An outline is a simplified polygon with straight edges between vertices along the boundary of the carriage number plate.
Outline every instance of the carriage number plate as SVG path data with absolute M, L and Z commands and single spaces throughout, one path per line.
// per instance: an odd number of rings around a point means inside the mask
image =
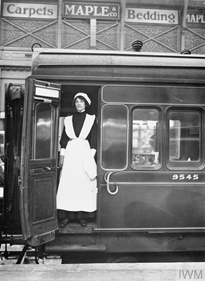
M 175 174 L 173 175 L 172 176 L 172 180 L 175 181 L 175 180 L 178 181 L 194 181 L 199 180 L 199 175 L 197 174 L 187 174 L 189 175 L 185 174 Z

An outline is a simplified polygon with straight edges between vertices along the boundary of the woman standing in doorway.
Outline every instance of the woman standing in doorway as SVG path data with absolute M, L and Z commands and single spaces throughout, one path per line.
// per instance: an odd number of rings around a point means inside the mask
M 83 93 L 77 93 L 74 97 L 74 102 L 77 112 L 71 116 L 67 116 L 64 121 L 64 128 L 60 142 L 61 148 L 59 165 L 63 168 L 62 169 L 57 196 L 57 208 L 59 217 L 64 217 L 60 224 L 63 226 L 67 224 L 70 219 L 78 219 L 84 227 L 86 224 L 85 217 L 93 217 L 96 210 L 97 180 L 96 181 L 97 172 L 97 168 L 94 157 L 96 152 L 97 142 L 97 124 L 95 115 L 90 115 L 86 113 L 86 107 L 90 105 L 91 101 L 87 94 Z

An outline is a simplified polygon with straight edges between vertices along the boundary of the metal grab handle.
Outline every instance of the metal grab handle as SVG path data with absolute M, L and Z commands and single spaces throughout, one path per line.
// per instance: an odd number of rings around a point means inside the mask
M 110 189 L 110 176 L 114 173 L 112 172 L 111 172 L 107 174 L 107 178 L 105 174 L 105 179 L 108 193 L 112 195 L 113 195 L 117 194 L 119 190 L 118 186 L 114 183 L 114 184 L 116 188 L 116 189 L 113 193 Z
M 51 167 L 47 166 L 45 167 L 41 167 L 33 169 L 30 170 L 31 173 L 44 173 L 52 170 Z
M 45 171 L 51 171 L 51 168 L 48 166 L 47 166 L 42 169 Z

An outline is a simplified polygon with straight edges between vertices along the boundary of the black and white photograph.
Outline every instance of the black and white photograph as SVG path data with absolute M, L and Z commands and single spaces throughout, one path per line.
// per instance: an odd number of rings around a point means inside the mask
M 6 281 L 63 281 L 67 280 L 78 281 L 164 281 L 205 280 L 205 0 L 0 0 L 0 279 Z

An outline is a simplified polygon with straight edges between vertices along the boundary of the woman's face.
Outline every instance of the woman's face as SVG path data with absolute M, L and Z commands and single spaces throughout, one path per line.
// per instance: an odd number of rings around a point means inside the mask
M 78 112 L 83 112 L 85 109 L 85 101 L 83 99 L 77 98 L 75 101 L 75 105 Z

